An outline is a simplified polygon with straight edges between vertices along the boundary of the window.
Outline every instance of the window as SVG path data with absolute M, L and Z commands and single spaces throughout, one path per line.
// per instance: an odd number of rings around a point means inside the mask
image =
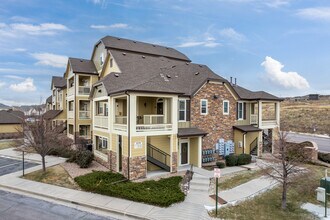
M 237 117 L 239 120 L 243 120 L 243 118 L 244 106 L 242 102 L 238 102 Z
M 103 52 L 100 56 L 100 65 L 102 66 L 104 63 L 104 59 Z
M 104 116 L 108 116 L 108 107 L 107 103 L 104 103 Z
M 179 121 L 186 121 L 186 100 L 179 100 Z
M 74 129 L 73 125 L 69 124 L 69 134 L 73 135 L 74 132 L 72 131 L 74 130 L 73 127 Z
M 108 147 L 108 139 L 103 137 L 97 136 L 96 137 L 96 148 L 97 150 L 102 152 L 106 152 L 106 151 Z
M 88 136 L 88 131 L 89 129 L 87 125 L 80 125 L 79 128 L 79 135 L 82 136 Z
M 229 101 L 228 100 L 224 100 L 223 103 L 223 114 L 225 115 L 229 115 Z
M 208 114 L 208 100 L 204 99 L 202 99 L 201 102 L 201 106 L 200 111 L 202 115 L 204 115 Z
M 110 58 L 110 67 L 113 67 L 113 60 L 114 59 Z
M 96 104 L 97 110 L 97 115 L 103 115 L 103 106 L 101 102 L 97 102 L 97 106 Z
M 69 103 L 69 111 L 73 111 L 74 103 L 75 102 L 71 101 Z

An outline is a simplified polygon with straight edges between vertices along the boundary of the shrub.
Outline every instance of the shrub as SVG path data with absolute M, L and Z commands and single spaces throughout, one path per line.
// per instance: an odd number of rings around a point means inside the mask
M 252 156 L 248 154 L 241 154 L 238 156 L 237 163 L 239 165 L 245 165 L 251 163 Z
M 330 163 L 330 153 L 328 153 L 318 152 L 318 159 L 321 161 L 328 163 Z
M 219 168 L 225 168 L 226 166 L 225 162 L 219 161 L 217 163 L 216 161 L 216 166 Z
M 92 152 L 87 150 L 81 150 L 83 151 L 78 151 L 75 156 L 77 158 L 74 158 L 75 162 L 81 167 L 79 168 L 88 168 L 92 162 L 94 158 L 94 156 Z
M 179 176 L 161 179 L 157 181 L 153 180 L 141 182 L 133 182 L 127 181 L 114 184 L 113 183 L 126 179 L 120 174 L 116 173 L 99 171 L 94 172 L 90 173 L 83 176 L 76 177 L 75 180 L 79 186 L 83 189 L 87 191 L 109 196 L 117 197 L 134 201 L 147 203 L 152 205 L 156 205 L 164 207 L 168 207 L 172 204 L 183 201 L 185 197 L 183 192 L 181 190 L 179 185 L 183 178 Z
M 49 155 L 61 157 L 66 158 L 70 158 L 77 153 L 76 152 L 76 151 L 72 149 L 68 148 L 60 147 L 56 148 L 55 148 L 51 150 L 48 154 Z
M 237 164 L 238 157 L 236 155 L 232 154 L 231 155 L 227 155 L 225 158 L 226 162 L 226 166 L 236 166 Z

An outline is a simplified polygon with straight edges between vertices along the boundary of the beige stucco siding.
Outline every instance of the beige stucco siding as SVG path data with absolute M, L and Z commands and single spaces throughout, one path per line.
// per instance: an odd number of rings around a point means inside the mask
M 259 136 L 259 132 L 250 132 L 246 133 L 245 142 L 245 146 L 244 146 L 244 142 L 243 137 L 244 133 L 240 131 L 235 129 L 234 132 L 235 151 L 235 154 L 241 154 L 243 153 L 250 154 L 251 149 L 250 148 L 250 144 Z M 239 141 L 243 142 L 242 143 L 242 147 L 239 147 Z M 244 149 L 242 148 L 244 147 Z
M 170 140 L 169 136 L 165 135 L 161 136 L 151 136 L 146 139 L 148 139 L 147 142 L 165 152 L 169 154 L 170 154 Z
M 14 133 L 21 132 L 22 130 L 22 125 L 18 124 L 1 124 L 0 127 L 0 133 Z
M 198 138 L 196 137 L 188 139 L 190 140 L 189 148 L 190 158 L 190 164 L 192 164 L 197 167 L 198 167 Z
M 131 155 L 132 157 L 139 156 L 145 156 L 146 154 L 146 137 L 144 136 L 136 136 L 131 138 Z M 142 143 L 142 147 L 140 148 L 135 148 L 135 145 L 139 144 L 137 143 L 140 142 Z
M 94 63 L 97 70 L 97 71 L 101 71 L 102 67 L 100 64 L 100 58 L 101 54 L 103 54 L 104 62 L 107 54 L 104 44 L 101 41 L 95 48 L 94 54 L 92 59 Z

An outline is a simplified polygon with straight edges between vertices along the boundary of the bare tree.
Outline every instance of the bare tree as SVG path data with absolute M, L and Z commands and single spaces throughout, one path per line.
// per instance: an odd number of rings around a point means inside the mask
M 304 148 L 301 144 L 291 143 L 287 142 L 287 136 L 286 132 L 280 131 L 278 134 L 278 138 L 273 143 L 273 147 L 274 151 L 272 155 L 265 162 L 261 162 L 260 166 L 265 174 L 272 178 L 281 184 L 282 190 L 282 194 L 281 205 L 282 209 L 287 209 L 287 193 L 289 186 L 293 183 L 296 178 L 293 178 L 305 170 L 300 166 L 304 163 L 307 162 L 308 158 L 307 153 Z
M 63 134 L 63 125 L 56 126 L 55 128 L 51 128 L 42 118 L 33 122 L 23 122 L 24 129 L 25 130 L 21 131 L 24 138 L 24 143 L 20 147 L 28 148 L 32 148 L 34 151 L 40 155 L 42 159 L 42 162 L 43 172 L 46 172 L 45 157 L 52 151 L 59 148 L 69 147 L 73 142 Z

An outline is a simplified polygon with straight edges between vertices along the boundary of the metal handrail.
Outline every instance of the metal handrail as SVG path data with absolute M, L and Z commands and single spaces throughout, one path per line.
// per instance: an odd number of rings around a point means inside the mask
M 253 139 L 255 140 L 250 144 L 250 154 L 255 148 L 259 147 L 258 146 L 257 142 L 258 138 Z M 251 148 L 252 147 L 254 148 Z
M 170 154 L 167 153 L 154 146 L 153 145 L 148 143 L 147 146 L 148 146 L 147 151 L 147 155 L 151 157 L 157 159 L 154 156 L 154 151 L 158 152 L 162 157 L 163 161 L 159 160 L 161 162 L 165 164 L 166 166 L 167 164 L 167 158 L 168 156 L 170 160 Z

